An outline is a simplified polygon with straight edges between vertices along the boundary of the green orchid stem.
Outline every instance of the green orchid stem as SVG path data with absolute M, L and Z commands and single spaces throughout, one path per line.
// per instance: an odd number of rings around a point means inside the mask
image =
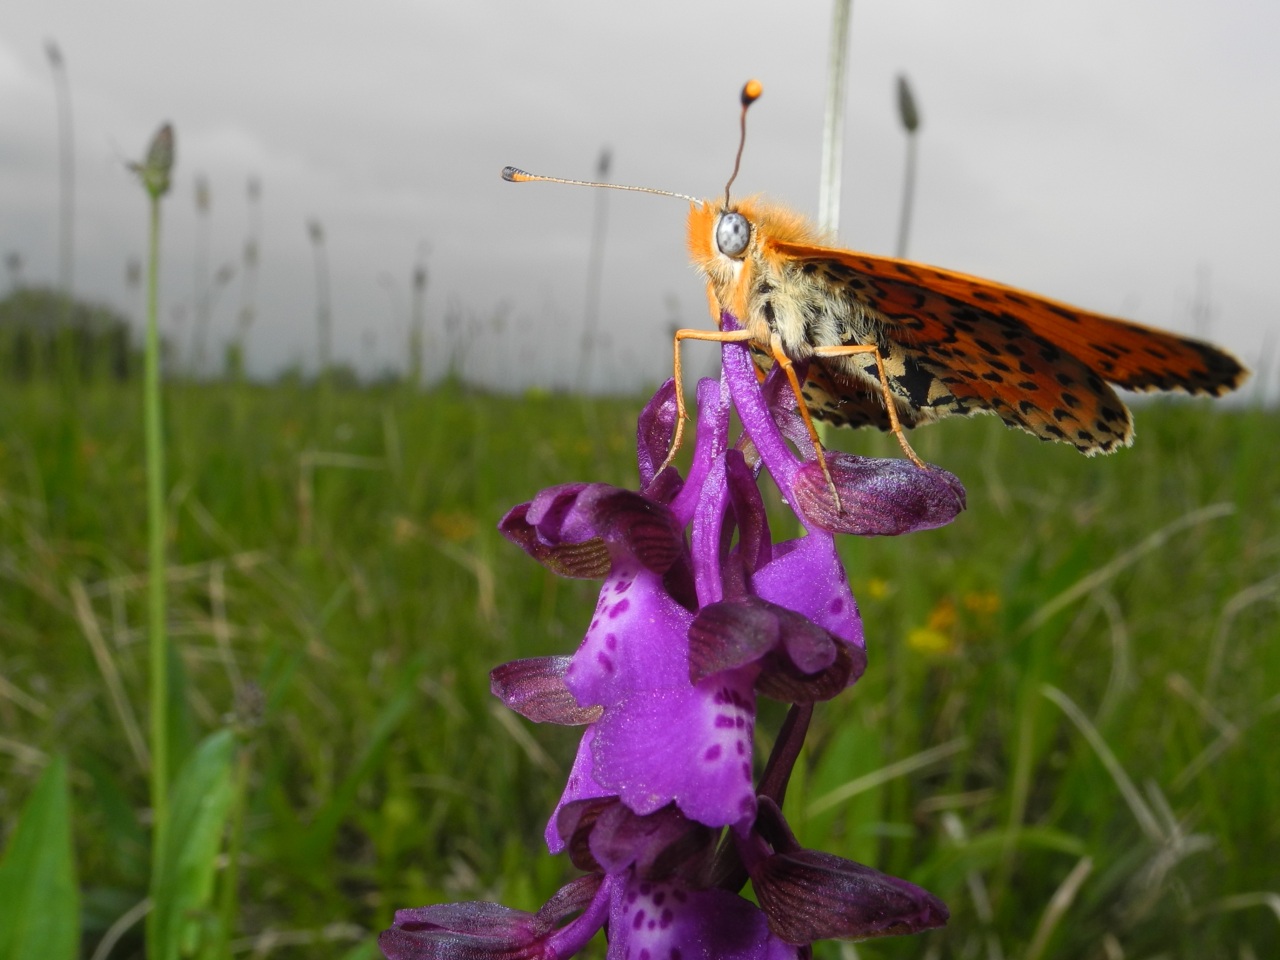
M 157 317 L 160 215 L 160 195 L 150 197 L 150 223 L 147 316 L 145 347 L 144 402 L 148 514 L 148 576 L 151 785 L 151 803 L 153 814 L 153 849 L 160 850 L 167 822 L 169 773 L 168 703 L 168 648 L 166 626 L 166 580 L 164 491 L 165 486 L 160 388 L 160 351 Z

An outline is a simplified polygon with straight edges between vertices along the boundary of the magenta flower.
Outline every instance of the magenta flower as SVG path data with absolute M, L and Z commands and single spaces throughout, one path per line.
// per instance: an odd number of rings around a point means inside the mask
M 796 416 L 794 400 L 775 374 L 760 384 L 745 346 L 725 344 L 722 380 L 699 383 L 696 446 L 687 479 L 671 468 L 655 475 L 673 433 L 675 410 L 673 383 L 661 388 L 640 416 L 638 431 L 639 493 L 594 483 L 550 488 L 507 514 L 499 528 L 537 560 L 562 575 L 604 579 L 593 620 L 574 656 L 518 661 L 493 670 L 493 690 L 507 705 L 533 721 L 586 726 L 567 785 L 545 831 L 548 847 L 587 872 L 534 915 L 480 903 L 402 911 L 379 942 L 388 957 L 567 957 L 603 926 L 609 931 L 609 957 L 790 957 L 807 955 L 808 943 L 825 937 L 857 938 L 914 932 L 946 922 L 946 907 L 922 889 L 838 857 L 799 848 L 781 816 L 781 802 L 815 702 L 830 698 L 858 680 L 867 666 L 862 622 L 835 547 L 834 533 L 898 534 L 946 524 L 964 507 L 964 489 L 951 474 L 902 462 L 826 454 L 840 510 Z M 752 762 L 758 694 L 791 703 L 793 712 L 760 779 L 754 780 Z M 760 468 L 766 469 L 807 531 L 795 539 L 774 543 L 758 486 Z M 734 407 L 760 462 L 751 465 L 729 437 L 730 409 Z M 750 877 L 760 908 L 737 895 Z

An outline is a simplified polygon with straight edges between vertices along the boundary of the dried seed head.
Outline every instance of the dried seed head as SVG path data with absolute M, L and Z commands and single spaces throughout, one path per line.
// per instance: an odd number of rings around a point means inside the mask
M 902 124 L 909 134 L 914 134 L 920 125 L 921 120 L 919 111 L 908 81 L 905 74 L 899 74 L 897 81 L 897 95 L 899 112 Z
M 170 177 L 175 158 L 175 143 L 174 132 L 171 124 L 165 123 L 157 131 L 151 141 L 145 160 L 141 163 L 131 163 L 129 168 L 138 175 L 144 187 L 153 199 L 158 199 L 169 191 L 171 183 Z

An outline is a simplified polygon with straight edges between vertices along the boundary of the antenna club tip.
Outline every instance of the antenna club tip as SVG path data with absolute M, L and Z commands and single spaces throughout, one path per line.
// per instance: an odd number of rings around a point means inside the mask
M 753 78 L 747 81 L 742 90 L 741 95 L 741 101 L 744 109 L 750 106 L 754 101 L 760 97 L 763 91 L 763 87 L 759 80 Z
M 505 166 L 501 172 L 502 179 L 509 182 L 523 182 L 531 179 L 529 175 L 520 169 L 513 166 Z

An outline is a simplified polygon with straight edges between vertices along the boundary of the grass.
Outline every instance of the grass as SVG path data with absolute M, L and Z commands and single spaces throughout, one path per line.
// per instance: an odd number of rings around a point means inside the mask
M 948 900 L 954 917 L 943 934 L 858 946 L 858 956 L 1272 956 L 1280 943 L 1277 882 L 1280 713 L 1277 607 L 1280 587 L 1280 482 L 1273 465 L 1280 413 L 1168 402 L 1141 406 L 1137 447 L 1094 462 L 979 420 L 920 430 L 916 449 L 966 482 L 970 508 L 952 527 L 906 538 L 845 542 L 844 557 L 865 618 L 872 666 L 852 694 L 822 707 L 787 804 L 801 840 L 914 879 Z M 370 938 L 396 907 L 481 897 L 533 909 L 564 879 L 566 867 L 539 844 L 576 739 L 570 730 L 532 728 L 502 712 L 488 693 L 487 670 L 506 659 L 572 650 L 594 606 L 594 583 L 558 581 L 495 533 L 499 517 L 547 484 L 586 479 L 633 485 L 632 434 L 641 399 L 587 401 L 563 396 L 486 397 L 464 391 L 175 383 L 166 387 L 169 626 L 179 679 L 170 725 L 175 770 L 213 729 L 234 728 L 237 796 L 210 911 L 233 921 L 227 950 L 283 957 L 370 956 Z M 67 403 L 55 384 L 0 385 L 0 808 L 6 833 L 53 756 L 66 756 L 86 957 L 115 921 L 145 899 L 149 878 L 146 742 L 146 554 L 142 420 L 136 385 L 87 384 Z M 141 956 L 141 923 L 120 932 L 112 957 Z M 891 439 L 849 435 L 843 447 L 895 456 Z

